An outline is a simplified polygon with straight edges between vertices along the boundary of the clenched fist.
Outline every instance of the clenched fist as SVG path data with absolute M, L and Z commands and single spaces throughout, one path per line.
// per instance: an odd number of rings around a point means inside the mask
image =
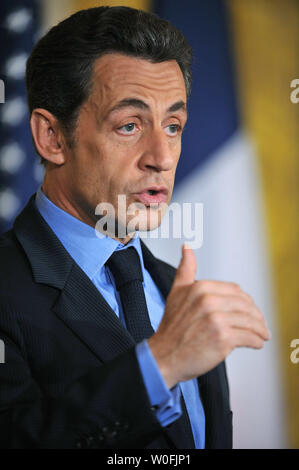
M 182 258 L 166 303 L 164 315 L 157 332 L 147 341 L 168 387 L 171 388 L 179 382 L 188 380 L 203 374 L 212 369 L 225 359 L 232 350 L 237 347 L 249 347 L 257 349 L 262 348 L 265 341 L 270 339 L 270 334 L 265 323 L 263 316 L 251 297 L 247 294 L 235 283 L 216 281 L 195 281 L 196 265 L 196 260 L 192 249 L 183 245 Z

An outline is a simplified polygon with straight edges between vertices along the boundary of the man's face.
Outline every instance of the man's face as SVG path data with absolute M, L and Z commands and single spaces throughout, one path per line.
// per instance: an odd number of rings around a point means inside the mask
M 170 201 L 173 189 L 175 173 L 181 150 L 181 134 L 187 118 L 186 107 L 186 89 L 182 73 L 176 61 L 156 63 L 119 54 L 108 54 L 95 61 L 92 90 L 88 99 L 81 107 L 75 134 L 75 146 L 67 150 L 63 179 L 64 193 L 85 222 L 93 226 L 98 218 L 95 214 L 95 209 L 98 204 L 103 202 L 112 204 L 116 212 L 116 217 L 122 225 L 125 221 L 118 208 L 118 195 L 125 195 L 126 206 L 137 209 L 138 219 L 137 230 L 146 230 L 155 228 L 160 225 L 165 209 L 161 210 L 161 206 L 165 207 Z M 147 187 L 156 189 L 163 188 L 158 194 L 148 194 Z M 133 218 L 131 211 L 125 222 Z M 155 212 L 155 217 L 150 219 Z

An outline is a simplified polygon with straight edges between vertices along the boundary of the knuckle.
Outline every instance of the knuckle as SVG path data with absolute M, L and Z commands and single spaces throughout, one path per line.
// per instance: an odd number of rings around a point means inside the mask
M 205 294 L 203 293 L 207 290 L 206 289 L 207 284 L 205 280 L 196 280 L 193 284 L 192 286 L 196 294 L 198 295 Z
M 254 302 L 252 296 L 250 295 L 241 288 L 239 284 L 234 283 L 233 285 L 235 293 L 235 295 L 241 296 L 246 299 L 247 302 L 251 304 L 255 303 Z
M 231 284 L 234 289 L 234 290 L 239 291 L 241 291 L 242 290 L 239 284 L 234 282 L 231 282 Z
M 210 312 L 206 314 L 206 319 L 209 326 L 217 336 L 220 334 L 221 330 L 221 319 L 220 321 L 221 315 L 217 312 Z
M 254 306 L 255 306 L 254 300 L 253 300 L 252 296 L 251 296 L 248 294 L 244 292 L 243 293 L 243 294 L 247 301 L 249 305 Z
M 208 311 L 215 309 L 217 305 L 217 297 L 213 294 L 204 294 L 202 295 L 201 295 L 198 301 L 199 301 L 199 305 L 203 310 Z
M 217 333 L 218 331 L 218 340 L 219 342 L 225 350 L 228 348 L 230 344 L 230 340 L 229 333 L 226 328 L 222 327 L 218 328 Z
M 239 300 L 242 304 L 244 312 L 245 312 L 250 315 L 254 312 L 255 308 L 255 306 L 247 299 L 243 298 Z
M 255 334 L 251 334 L 250 337 L 249 342 L 249 346 L 255 349 L 260 349 L 262 348 L 264 344 L 264 340 L 259 336 Z
M 253 301 L 252 297 L 247 294 L 243 292 L 239 296 L 240 302 L 241 300 L 243 304 L 245 309 L 250 312 L 251 311 L 256 307 Z
M 239 296 L 240 295 L 242 295 L 243 298 L 247 300 L 246 301 L 250 306 L 255 305 L 254 301 L 251 295 L 246 292 L 240 288 Z
M 256 305 L 253 305 L 253 311 L 255 314 L 258 320 L 262 322 L 263 323 L 265 322 L 264 317 L 262 313 Z
M 224 327 L 222 327 L 217 329 L 217 332 L 215 338 L 217 342 L 217 346 L 223 357 L 224 358 L 230 353 L 233 348 L 233 346 L 230 333 L 228 329 Z
M 243 290 L 243 295 L 249 300 L 252 302 L 253 302 L 253 299 L 251 295 L 244 291 Z

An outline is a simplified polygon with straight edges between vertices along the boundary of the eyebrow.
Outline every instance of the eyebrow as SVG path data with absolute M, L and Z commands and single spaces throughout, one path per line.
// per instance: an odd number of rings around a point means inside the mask
M 117 103 L 117 104 L 110 109 L 108 114 L 109 114 L 117 110 L 128 107 L 133 107 L 135 108 L 149 111 L 150 110 L 150 106 L 142 100 L 134 98 L 125 98 Z M 169 113 L 177 111 L 182 110 L 187 114 L 186 104 L 184 101 L 180 100 L 171 105 L 167 110 L 167 113 Z

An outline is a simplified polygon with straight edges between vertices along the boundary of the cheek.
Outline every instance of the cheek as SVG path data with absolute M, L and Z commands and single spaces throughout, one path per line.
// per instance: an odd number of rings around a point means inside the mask
M 111 149 L 105 145 L 100 141 L 98 141 L 94 138 L 83 139 L 79 148 L 79 155 L 77 160 L 79 161 L 80 170 L 82 174 L 89 175 L 89 180 L 101 179 L 105 182 L 110 176 L 113 172 L 113 162 L 112 157 L 113 153 Z
M 112 180 L 118 184 L 121 184 L 122 180 L 126 185 L 126 181 L 134 176 L 134 169 L 137 168 L 137 162 L 136 155 L 138 155 L 138 151 L 135 146 L 134 148 L 123 145 L 115 143 L 110 143 L 105 145 L 105 151 L 103 152 L 103 156 L 102 163 L 105 168 L 107 174 L 109 174 Z

